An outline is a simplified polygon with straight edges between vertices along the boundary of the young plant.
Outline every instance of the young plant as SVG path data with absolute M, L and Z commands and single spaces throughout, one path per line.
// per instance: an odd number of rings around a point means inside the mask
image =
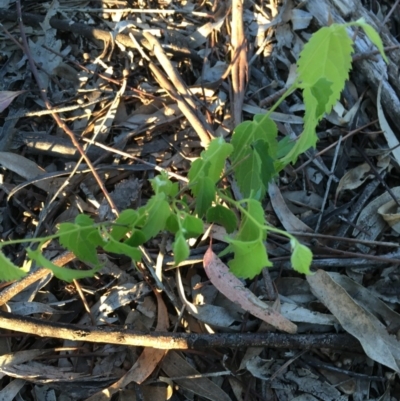
M 292 251 L 291 262 L 294 269 L 305 274 L 309 273 L 312 257 L 311 251 L 290 234 L 269 225 L 266 221 L 261 201 L 265 196 L 269 183 L 287 164 L 296 162 L 298 156 L 317 144 L 316 127 L 325 113 L 329 113 L 339 98 L 350 70 L 353 43 L 346 30 L 351 26 L 361 27 L 380 52 L 387 63 L 380 38 L 376 31 L 362 20 L 346 24 L 335 24 L 321 29 L 313 35 L 302 51 L 297 66 L 297 79 L 267 114 L 254 116 L 253 121 L 246 121 L 237 126 L 229 144 L 222 138 L 215 138 L 192 165 L 188 175 L 189 185 L 181 190 L 164 172 L 151 181 L 154 194 L 146 204 L 137 210 L 124 210 L 113 223 L 96 223 L 87 215 L 78 215 L 74 223 L 61 223 L 55 235 L 36 239 L 5 241 L 0 247 L 23 242 L 39 242 L 36 250 L 28 249 L 27 257 L 39 265 L 52 270 L 55 276 L 65 281 L 92 276 L 102 267 L 97 256 L 97 249 L 102 247 L 103 251 L 126 255 L 136 262 L 141 259 L 140 246 L 166 229 L 175 235 L 173 250 L 176 265 L 186 260 L 190 252 L 187 239 L 200 236 L 204 231 L 203 221 L 222 225 L 226 228 L 228 246 L 223 254 L 233 253 L 233 257 L 228 264 L 233 273 L 239 277 L 252 278 L 265 267 L 271 266 L 266 250 L 265 243 L 269 231 L 286 236 L 290 241 Z M 269 114 L 280 105 L 281 101 L 298 89 L 302 91 L 305 106 L 304 130 L 297 140 L 292 142 L 287 138 L 277 141 L 278 129 Z M 58 239 L 61 245 L 70 250 L 80 259 L 91 266 L 92 270 L 80 271 L 57 267 L 42 255 L 42 247 L 51 239 Z M 231 163 L 235 179 L 244 198 L 240 200 L 233 199 L 229 191 L 223 188 L 220 182 L 228 157 Z M 16 266 L 0 251 L 0 280 L 15 280 L 24 276 L 27 269 Z M 193 196 L 193 206 L 188 195 Z M 239 222 L 235 211 L 241 216 Z

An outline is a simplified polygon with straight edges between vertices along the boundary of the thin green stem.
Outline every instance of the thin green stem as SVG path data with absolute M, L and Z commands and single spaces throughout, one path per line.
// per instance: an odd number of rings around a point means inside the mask
M 53 234 L 55 235 L 50 235 L 45 237 L 31 238 L 22 239 L 12 240 L 5 241 L 0 244 L 0 249 L 6 246 L 11 245 L 27 243 L 35 242 L 33 243 L 41 242 L 45 242 L 50 241 L 50 240 L 59 238 L 61 236 L 58 234 Z
M 295 82 L 287 89 L 277 101 L 268 111 L 266 114 L 267 117 L 269 117 L 280 105 L 285 99 L 287 97 L 291 94 L 297 89 L 298 89 L 298 85 L 297 82 Z
M 104 222 L 102 223 L 97 223 L 90 226 L 79 226 L 70 230 L 62 232 L 61 234 L 58 232 L 55 234 L 43 237 L 33 238 L 20 239 L 5 241 L 0 244 L 0 249 L 6 246 L 11 245 L 27 243 L 31 242 L 40 243 L 44 243 L 51 240 L 56 239 L 64 235 L 77 233 L 86 230 L 93 230 L 94 228 L 110 226 L 114 224 L 110 222 Z
M 218 191 L 218 196 L 226 202 L 231 204 L 235 207 L 244 215 L 256 225 L 261 230 L 269 231 L 285 236 L 291 240 L 298 241 L 294 236 L 287 232 L 269 225 L 262 224 L 253 217 L 240 203 L 245 203 L 249 201 L 249 199 L 244 199 L 237 201 L 223 194 L 222 192 Z

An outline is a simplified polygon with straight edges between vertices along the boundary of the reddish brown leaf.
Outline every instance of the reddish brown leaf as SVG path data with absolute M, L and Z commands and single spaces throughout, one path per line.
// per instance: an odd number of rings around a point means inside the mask
M 297 330 L 297 326 L 285 318 L 280 314 L 274 310 L 268 305 L 257 298 L 251 291 L 246 288 L 238 278 L 231 273 L 226 265 L 213 253 L 210 247 L 206 253 L 203 260 L 204 268 L 209 279 L 217 289 L 231 301 L 238 304 L 245 310 L 276 328 L 289 333 L 295 333 Z

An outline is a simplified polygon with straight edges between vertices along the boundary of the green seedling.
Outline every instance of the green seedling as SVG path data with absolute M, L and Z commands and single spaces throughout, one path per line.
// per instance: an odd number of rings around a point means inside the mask
M 246 121 L 237 126 L 229 144 L 222 138 L 215 138 L 192 165 L 188 175 L 189 185 L 181 190 L 164 172 L 151 181 L 154 194 L 146 205 L 136 210 L 127 209 L 112 223 L 96 223 L 88 216 L 79 214 L 74 223 L 61 223 L 55 235 L 36 239 L 5 241 L 0 247 L 25 242 L 39 242 L 36 250 L 28 249 L 27 257 L 42 266 L 52 270 L 55 276 L 66 281 L 93 276 L 101 267 L 97 254 L 98 247 L 107 252 L 126 255 L 136 262 L 141 258 L 140 246 L 166 229 L 175 236 L 173 249 L 176 265 L 189 257 L 188 239 L 198 237 L 204 233 L 204 221 L 221 225 L 226 229 L 228 246 L 223 254 L 232 253 L 233 257 L 228 263 L 233 273 L 241 278 L 251 278 L 260 273 L 263 268 L 272 265 L 268 258 L 265 243 L 269 232 L 279 233 L 289 238 L 292 252 L 291 261 L 294 270 L 308 275 L 312 259 L 312 252 L 289 233 L 275 228 L 266 222 L 262 203 L 270 183 L 286 165 L 296 162 L 298 156 L 317 144 L 316 127 L 325 114 L 330 112 L 338 100 L 351 70 L 351 55 L 353 51 L 353 43 L 346 30 L 352 26 L 361 27 L 387 63 L 380 37 L 374 29 L 362 19 L 348 24 L 333 24 L 316 32 L 302 50 L 297 65 L 297 79 L 267 114 L 256 115 L 252 121 Z M 279 140 L 277 127 L 269 114 L 278 107 L 280 102 L 296 90 L 302 91 L 305 107 L 303 132 L 295 142 L 286 138 Z M 80 271 L 57 267 L 43 256 L 42 247 L 50 239 L 58 239 L 60 244 L 90 266 L 92 270 Z M 27 273 L 25 269 L 18 268 L 0 251 L 1 262 L 0 280 L 7 281 L 20 279 Z M 221 181 L 228 158 L 231 163 L 234 178 L 244 198 L 237 202 L 224 187 Z

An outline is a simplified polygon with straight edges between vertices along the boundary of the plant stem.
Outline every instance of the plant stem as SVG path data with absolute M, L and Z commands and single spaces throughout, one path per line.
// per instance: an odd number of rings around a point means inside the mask
M 269 110 L 266 114 L 267 117 L 271 117 L 270 116 L 280 105 L 285 99 L 287 97 L 292 93 L 298 88 L 298 86 L 297 82 L 295 82 L 285 91 L 277 101 Z
M 283 230 L 274 227 L 270 225 L 261 224 L 239 203 L 246 203 L 250 199 L 245 199 L 238 201 L 236 201 L 218 191 L 218 196 L 226 202 L 231 204 L 235 207 L 244 215 L 252 221 L 255 225 L 259 227 L 260 230 L 269 231 L 285 236 L 291 240 L 298 241 L 295 237 L 289 233 Z

